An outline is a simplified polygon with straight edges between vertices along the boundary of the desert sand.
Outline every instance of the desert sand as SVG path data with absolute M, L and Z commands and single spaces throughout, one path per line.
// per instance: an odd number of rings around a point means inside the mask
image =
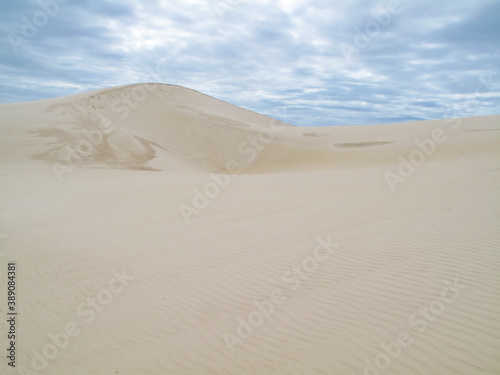
M 50 100 L 0 105 L 1 153 L 0 304 L 2 353 L 9 352 L 7 302 L 7 262 L 16 262 L 16 310 L 15 369 L 2 355 L 1 374 L 350 374 L 500 374 L 500 116 L 464 118 L 385 125 L 296 127 L 178 86 L 145 84 L 104 89 Z

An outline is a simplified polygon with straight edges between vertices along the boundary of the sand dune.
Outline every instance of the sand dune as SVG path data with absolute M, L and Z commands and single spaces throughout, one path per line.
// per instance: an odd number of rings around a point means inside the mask
M 498 189 L 500 185 L 500 116 L 442 120 L 388 125 L 298 128 L 181 87 L 149 84 L 118 87 L 43 101 L 0 105 L 1 179 L 1 297 L 6 302 L 7 261 L 17 262 L 18 314 L 15 370 L 2 359 L 2 373 L 38 374 L 500 374 L 500 218 Z M 7 330 L 3 327 L 0 341 L 7 350 Z M 6 304 L 0 303 L 0 313 L 6 321 Z

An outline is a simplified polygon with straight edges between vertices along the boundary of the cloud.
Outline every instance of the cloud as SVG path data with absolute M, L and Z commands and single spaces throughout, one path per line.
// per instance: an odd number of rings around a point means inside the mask
M 443 118 L 451 115 L 466 116 L 498 114 L 500 49 L 498 40 L 500 5 L 497 1 L 412 2 L 408 0 L 366 1 L 272 0 L 152 0 L 146 3 L 127 0 L 89 1 L 68 1 L 63 5 L 51 0 L 5 2 L 0 16 L 1 58 L 0 103 L 40 99 L 117 85 L 141 82 L 158 82 L 182 85 L 246 108 L 270 115 L 282 114 L 282 107 L 287 107 L 287 122 L 302 126 L 387 123 Z M 12 35 L 23 41 L 17 51 L 12 45 Z M 24 35 L 30 22 L 36 30 L 29 38 Z M 341 45 L 354 47 L 349 57 Z M 40 12 L 48 14 L 45 25 Z M 461 111 L 449 109 L 455 107 L 469 108 Z

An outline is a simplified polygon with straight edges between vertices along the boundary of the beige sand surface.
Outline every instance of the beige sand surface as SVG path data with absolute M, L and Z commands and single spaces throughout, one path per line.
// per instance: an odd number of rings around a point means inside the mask
M 2 355 L 1 374 L 356 374 L 500 374 L 500 116 L 368 126 L 297 128 L 181 87 L 153 84 L 118 87 L 44 101 L 0 105 L 1 156 L 0 245 L 0 342 L 3 353 L 7 348 L 7 261 L 17 262 L 17 315 L 16 370 L 9 367 Z

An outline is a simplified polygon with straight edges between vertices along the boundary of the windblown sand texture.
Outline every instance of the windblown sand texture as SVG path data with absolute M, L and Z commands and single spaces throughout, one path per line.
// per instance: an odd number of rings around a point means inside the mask
M 57 375 L 138 374 L 500 374 L 500 116 L 381 125 L 298 128 L 178 86 L 148 84 L 117 87 L 43 101 L 0 105 L 1 153 L 0 303 L 2 352 L 7 348 L 6 319 L 6 262 L 16 261 L 18 278 L 17 369 L 12 369 L 1 359 L 2 374 L 32 373 Z

